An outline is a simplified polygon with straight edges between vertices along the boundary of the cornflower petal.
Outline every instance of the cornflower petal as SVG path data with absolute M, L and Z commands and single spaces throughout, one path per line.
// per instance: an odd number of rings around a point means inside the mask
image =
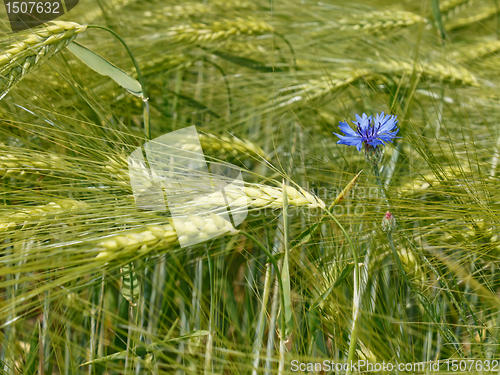
M 334 133 L 334 134 L 338 136 L 340 140 L 337 143 L 345 144 L 350 145 L 354 145 L 359 141 L 363 142 L 362 141 L 361 138 L 356 136 L 345 136 Z
M 343 133 L 348 136 L 352 136 L 354 137 L 358 136 L 356 132 L 346 123 L 342 122 L 340 122 L 339 125 L 340 128 Z
M 380 133 L 391 131 L 396 125 L 398 121 L 397 120 L 396 122 L 394 117 L 387 118 L 387 119 L 380 124 L 382 124 L 379 130 Z
M 339 127 L 345 135 L 334 133 L 340 140 L 336 143 L 354 146 L 360 151 L 363 144 L 372 146 L 373 147 L 382 146 L 394 140 L 399 131 L 396 125 L 398 123 L 396 115 L 386 115 L 382 112 L 374 117 L 368 116 L 364 113 L 360 116 L 356 114 L 356 121 L 352 121 L 356 128 L 354 131 L 346 122 L 340 122 Z

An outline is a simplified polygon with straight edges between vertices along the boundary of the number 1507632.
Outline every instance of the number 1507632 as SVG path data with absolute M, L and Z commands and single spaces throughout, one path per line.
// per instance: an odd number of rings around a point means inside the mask
M 447 360 L 443 363 L 447 366 L 447 371 L 456 372 L 460 371 L 461 372 L 486 371 L 487 372 L 498 372 L 499 368 L 500 362 L 499 360 L 472 360 Z
M 61 11 L 59 2 L 45 2 L 42 1 L 38 2 L 6 2 L 6 7 L 7 13 L 12 14 L 20 14 L 18 13 L 31 14 L 35 13 L 42 14 L 59 14 Z

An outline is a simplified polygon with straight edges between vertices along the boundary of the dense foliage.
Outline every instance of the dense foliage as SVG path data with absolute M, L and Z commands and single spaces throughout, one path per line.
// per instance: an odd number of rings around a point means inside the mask
M 0 26 L 0 223 L 0 372 L 7 374 L 185 374 L 294 374 L 292 363 L 361 360 L 409 363 L 441 361 L 443 372 L 449 359 L 492 360 L 499 357 L 500 287 L 498 275 L 500 198 L 499 190 L 500 106 L 500 16 L 497 2 L 487 0 L 405 1 L 218 0 L 177 2 L 173 0 L 85 0 L 52 26 L 11 34 L 6 21 Z M 180 247 L 169 212 L 137 208 L 129 181 L 127 157 L 150 139 L 193 125 L 197 128 L 206 159 L 214 165 L 232 164 L 241 169 L 246 186 L 248 218 L 235 229 L 207 217 L 186 219 L 202 233 L 218 233 L 217 237 L 190 247 Z M 381 112 L 397 116 L 399 132 L 393 143 L 378 147 L 380 163 L 367 163 L 364 151 L 338 143 L 339 124 L 364 113 L 374 116 Z M 76 40 L 142 82 L 147 103 L 84 64 L 66 47 Z M 110 31 L 84 25 L 98 25 L 112 30 L 126 42 L 142 73 L 139 77 L 127 50 Z

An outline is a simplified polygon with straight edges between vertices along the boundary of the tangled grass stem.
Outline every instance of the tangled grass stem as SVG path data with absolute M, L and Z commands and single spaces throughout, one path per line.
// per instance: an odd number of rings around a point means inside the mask
M 407 276 L 400 259 L 393 240 L 392 231 L 386 231 L 388 242 L 393 254 L 395 261 L 403 279 L 414 295 L 416 295 L 419 301 L 429 315 L 438 326 L 441 332 L 448 342 L 453 345 L 458 352 L 463 356 L 463 350 L 457 345 L 453 334 L 448 327 L 444 325 L 440 322 L 434 307 L 426 297 L 421 292 L 417 290 Z M 381 180 L 378 164 L 373 164 L 373 171 L 376 178 L 377 184 L 387 206 L 390 207 L 386 194 L 385 188 Z M 397 221 L 395 226 L 398 226 Z
M 340 228 L 348 242 L 351 249 L 354 262 L 354 278 L 353 309 L 352 327 L 350 337 L 348 353 L 348 363 L 351 363 L 354 359 L 356 351 L 357 341 L 357 334 L 359 321 L 359 317 L 361 298 L 360 293 L 362 289 L 360 283 L 361 282 L 357 250 L 353 243 L 351 238 L 345 229 L 331 212 L 327 209 L 325 209 L 325 213 L 332 218 L 332 219 L 337 225 Z M 349 368 L 347 374 L 351 375 L 351 369 Z
M 442 323 L 437 315 L 434 305 L 419 291 L 415 288 L 413 284 L 408 278 L 402 264 L 397 251 L 394 244 L 392 233 L 388 232 L 387 233 L 388 242 L 392 252 L 395 261 L 403 279 L 414 295 L 418 298 L 420 303 L 423 307 L 427 313 L 433 320 L 438 327 L 441 333 L 446 339 L 455 349 L 459 353 L 462 358 L 464 355 L 462 348 L 458 346 L 457 341 L 452 331 L 447 326 Z

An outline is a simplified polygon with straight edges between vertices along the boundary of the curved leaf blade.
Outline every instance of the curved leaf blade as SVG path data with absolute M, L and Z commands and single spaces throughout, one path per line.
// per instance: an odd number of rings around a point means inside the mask
M 76 42 L 72 42 L 67 47 L 72 53 L 93 70 L 102 75 L 109 77 L 132 94 L 139 97 L 143 98 L 142 88 L 139 82 L 124 71 L 88 48 Z

